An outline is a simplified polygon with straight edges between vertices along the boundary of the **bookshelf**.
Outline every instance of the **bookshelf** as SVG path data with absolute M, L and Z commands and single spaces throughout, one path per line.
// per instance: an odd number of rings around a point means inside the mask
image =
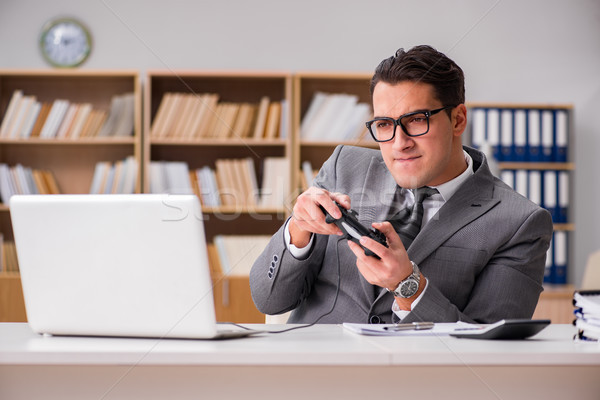
M 35 169 L 50 170 L 61 193 L 89 193 L 96 163 L 103 161 L 116 162 L 132 156 L 140 165 L 142 156 L 141 107 L 141 84 L 138 71 L 129 70 L 0 70 L 0 118 L 4 118 L 15 91 L 22 91 L 24 95 L 33 96 L 41 103 L 52 103 L 59 99 L 67 100 L 72 104 L 90 104 L 92 108 L 109 114 L 113 98 L 124 93 L 133 93 L 133 134 L 126 136 L 63 138 L 22 137 L 15 135 L 0 137 L 0 162 L 12 166 L 19 164 Z M 18 272 L 2 271 L 0 275 L 0 321 L 24 321 L 26 317 Z M 3 203 L 0 207 L 0 231 L 5 241 L 13 241 L 9 207 Z M 141 180 L 138 174 L 136 191 L 141 192 Z
M 189 170 L 195 171 L 206 166 L 218 172 L 217 167 L 223 160 L 251 160 L 259 184 L 268 173 L 278 172 L 277 187 L 292 180 L 290 165 L 292 158 L 292 141 L 290 112 L 292 83 L 291 74 L 278 72 L 169 71 L 152 70 L 147 73 L 145 84 L 144 109 L 144 192 L 150 192 L 153 185 L 151 172 L 153 162 L 184 162 Z M 248 235 L 271 234 L 276 231 L 289 214 L 292 186 L 281 194 L 284 200 L 273 203 L 245 203 L 247 195 L 233 196 L 232 202 L 217 205 L 203 206 L 205 228 L 207 239 L 212 249 L 215 235 Z M 215 306 L 218 321 L 255 322 L 264 322 L 264 316 L 254 308 L 247 277 L 227 276 L 222 273 L 216 253 L 212 250 L 210 259 L 215 290 Z M 267 135 L 267 122 L 260 136 L 255 132 L 260 116 L 260 104 L 266 98 L 270 104 L 278 103 L 280 107 L 277 134 Z M 174 93 L 180 98 L 180 104 L 169 109 L 176 110 L 172 120 L 188 127 L 182 129 L 162 115 L 169 115 L 160 108 L 168 109 L 167 96 L 174 98 Z M 203 121 L 183 123 L 186 118 L 186 107 L 193 109 L 194 105 L 186 105 L 184 96 L 196 103 L 196 113 L 203 113 Z M 247 118 L 248 123 L 237 125 L 237 118 L 241 118 L 241 104 L 254 106 L 253 117 Z M 286 164 L 281 168 L 267 168 L 265 160 L 270 158 L 283 158 Z M 232 104 L 238 107 L 235 118 L 228 117 L 219 107 Z M 222 200 L 229 187 L 220 186 Z M 242 133 L 243 124 L 252 129 Z M 218 99 L 210 101 L 210 95 L 214 95 Z
M 149 193 L 151 162 L 184 162 L 191 171 L 207 166 L 215 169 L 217 161 L 225 159 L 251 159 L 259 182 L 265 174 L 264 162 L 265 158 L 284 158 L 290 164 L 285 175 L 290 185 L 286 190 L 285 203 L 274 205 L 237 203 L 203 207 L 204 220 L 215 289 L 215 302 L 217 317 L 220 321 L 263 322 L 265 317 L 253 307 L 247 277 L 224 275 L 213 242 L 216 235 L 265 235 L 274 233 L 289 215 L 293 202 L 302 189 L 302 162 L 309 161 L 313 169 L 318 169 L 331 154 L 335 146 L 342 143 L 377 148 L 370 137 L 349 139 L 302 136 L 301 126 L 317 93 L 354 95 L 358 103 L 371 103 L 369 91 L 370 73 L 305 72 L 291 73 L 275 71 L 250 71 L 160 70 L 145 71 L 143 96 L 138 71 L 73 70 L 0 70 L 0 118 L 4 115 L 15 90 L 21 90 L 28 95 L 35 95 L 39 101 L 53 101 L 61 97 L 74 102 L 89 102 L 96 108 L 109 111 L 113 95 L 133 91 L 135 102 L 134 134 L 130 137 L 84 138 L 76 139 L 0 138 L 0 163 L 24 165 L 51 170 L 62 193 L 88 193 L 96 164 L 101 161 L 115 162 L 133 155 L 139 164 L 136 192 Z M 220 129 L 221 135 L 151 135 L 164 97 L 170 93 L 179 93 L 198 97 L 205 94 L 218 94 L 218 102 L 259 104 L 264 97 L 281 102 L 284 117 L 279 127 L 285 134 L 267 138 L 232 134 L 226 129 Z M 0 272 L 0 321 L 24 321 L 26 317 L 18 272 Z M 572 286 L 547 284 L 536 313 L 536 318 L 552 317 L 553 322 L 569 322 L 571 307 L 564 304 L 572 298 Z M 576 166 L 569 159 L 562 161 L 503 161 L 499 163 L 501 170 L 553 171 L 566 172 L 571 178 Z M 570 122 L 572 109 L 569 105 L 501 104 L 474 104 L 468 104 L 472 124 L 472 110 L 476 108 L 558 110 L 566 110 Z M 0 231 L 6 240 L 13 240 L 9 207 L 0 203 Z M 576 229 L 567 214 L 567 219 L 554 225 L 555 231 L 569 234 Z M 231 120 L 225 124 L 233 128 Z
M 500 178 L 524 196 L 550 211 L 552 215 L 554 226 L 553 238 L 548 252 L 544 280 L 544 291 L 541 296 L 534 317 L 551 319 L 555 323 L 572 323 L 572 302 L 573 286 L 568 284 L 568 271 L 572 263 L 571 251 L 573 247 L 570 238 L 575 230 L 575 225 L 572 221 L 569 205 L 573 204 L 572 195 L 572 186 L 575 164 L 570 161 L 570 145 L 572 141 L 572 106 L 568 104 L 477 103 L 468 104 L 470 126 L 465 136 L 467 143 L 477 148 L 487 147 L 496 159 Z
M 293 75 L 294 96 L 292 116 L 294 137 L 293 162 L 295 174 L 294 186 L 301 191 L 303 187 L 301 176 L 302 163 L 308 161 L 314 170 L 318 169 L 331 154 L 336 146 L 340 144 L 346 144 L 377 148 L 377 144 L 372 139 L 365 129 L 366 136 L 350 139 L 337 137 L 335 131 L 333 136 L 328 136 L 324 138 L 322 134 L 308 135 L 301 128 L 313 101 L 317 93 L 334 94 L 346 94 L 353 95 L 358 103 L 368 103 L 368 117 L 359 119 L 357 123 L 359 127 L 364 127 L 364 124 L 372 114 L 369 87 L 372 73 L 337 73 L 315 72 L 300 72 Z M 330 110 L 329 114 L 333 119 L 339 115 L 341 108 Z M 337 126 L 340 130 L 347 126 L 342 122 Z

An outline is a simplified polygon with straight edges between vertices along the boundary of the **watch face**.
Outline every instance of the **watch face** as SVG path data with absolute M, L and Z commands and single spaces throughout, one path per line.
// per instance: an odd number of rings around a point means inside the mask
M 411 297 L 416 294 L 417 291 L 419 286 L 417 281 L 413 279 L 408 279 L 401 285 L 400 289 L 400 293 L 403 297 L 407 298 Z
M 66 18 L 51 21 L 42 31 L 40 46 L 45 59 L 53 65 L 60 67 L 74 67 L 79 65 L 85 61 L 89 55 L 91 50 L 91 37 L 87 29 L 80 23 L 74 19 Z

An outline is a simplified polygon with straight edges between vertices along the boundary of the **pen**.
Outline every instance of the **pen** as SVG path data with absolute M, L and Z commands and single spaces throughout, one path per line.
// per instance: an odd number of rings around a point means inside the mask
M 414 330 L 428 330 L 434 327 L 434 322 L 414 322 L 412 323 L 399 323 L 392 326 L 386 326 L 382 329 L 393 331 Z

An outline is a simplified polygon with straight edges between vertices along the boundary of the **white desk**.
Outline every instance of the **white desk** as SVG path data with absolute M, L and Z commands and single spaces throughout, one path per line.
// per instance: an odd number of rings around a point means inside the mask
M 347 332 L 340 325 L 323 325 L 281 334 L 222 341 L 132 339 L 112 338 L 46 337 L 34 334 L 26 324 L 2 323 L 0 327 L 0 399 L 195 399 L 359 399 L 393 398 L 438 399 L 442 398 L 511 400 L 520 399 L 600 399 L 600 345 L 593 343 L 576 343 L 571 340 L 574 330 L 570 325 L 552 325 L 533 338 L 525 341 L 491 341 L 437 337 L 366 337 Z M 276 329 L 282 326 L 258 326 L 258 328 Z

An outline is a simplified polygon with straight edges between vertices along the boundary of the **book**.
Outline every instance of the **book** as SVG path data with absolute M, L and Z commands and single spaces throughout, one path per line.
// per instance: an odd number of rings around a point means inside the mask
M 166 109 L 167 113 L 161 126 L 158 138 L 166 138 L 173 137 L 173 130 L 175 123 L 180 111 L 181 104 L 183 100 L 183 94 L 178 93 L 174 93 L 170 99 L 169 103 L 169 107 Z
M 55 138 L 58 129 L 60 124 L 63 119 L 66 112 L 69 106 L 69 102 L 65 100 L 58 99 L 54 101 L 50 111 L 42 129 L 40 133 L 40 138 Z
M 18 109 L 20 103 L 23 97 L 23 90 L 15 90 L 12 95 L 7 107 L 7 109 L 3 117 L 2 122 L 0 125 L 0 137 L 9 137 L 9 128 L 12 124 Z
M 133 93 L 127 93 L 114 96 L 111 100 L 111 107 L 103 124 L 101 129 L 97 129 L 97 133 L 93 136 L 107 137 L 106 136 L 124 137 L 133 135 L 134 121 L 134 106 L 135 99 Z
M 150 164 L 150 192 L 158 194 L 162 193 L 177 194 L 192 194 L 193 192 L 192 186 L 189 177 L 189 169 L 187 163 L 178 161 L 152 161 Z
M 70 130 L 75 117 L 77 113 L 79 108 L 79 104 L 74 103 L 70 104 L 60 125 L 58 129 L 56 134 L 56 138 L 62 139 L 66 138 Z
M 257 205 L 259 198 L 259 190 L 256 172 L 255 166 L 254 162 L 252 158 L 248 157 L 243 160 L 245 167 L 245 172 L 247 181 L 247 185 L 249 192 L 247 196 L 251 205 Z
M 260 207 L 284 207 L 288 198 L 290 190 L 290 169 L 289 160 L 284 157 L 266 157 L 263 162 L 263 174 L 261 186 L 261 194 L 259 204 Z
M 42 107 L 42 103 L 38 102 L 39 101 L 34 101 L 29 112 L 28 113 L 24 121 L 20 132 L 17 132 L 17 137 L 24 138 L 29 138 L 37 119 Z
M 303 138 L 307 138 L 309 132 L 317 114 L 322 107 L 323 104 L 329 96 L 323 92 L 315 92 L 306 112 L 302 118 L 300 129 L 302 139 Z
M 200 111 L 202 115 L 202 118 L 197 129 L 192 135 L 196 138 L 210 137 L 210 130 L 216 117 L 219 98 L 219 95 L 215 94 L 208 94 L 202 98 L 202 105 Z
M 252 123 L 253 119 L 253 115 L 256 109 L 254 105 L 250 103 L 241 103 L 239 109 L 238 114 L 234 124 L 233 129 L 232 136 L 238 138 L 244 138 L 249 136 L 250 131 L 250 127 Z
M 227 159 L 217 159 L 215 162 L 215 169 L 218 187 L 222 204 L 228 206 L 236 205 L 239 197 L 230 163 Z
M 9 204 L 10 199 L 13 195 L 20 194 L 59 194 L 60 191 L 52 172 L 45 170 L 40 170 L 18 164 L 12 167 L 4 163 L 0 163 L 0 200 L 5 204 Z
M 52 107 L 52 103 L 48 102 L 43 102 L 40 111 L 30 132 L 29 137 L 35 138 L 40 136 L 41 130 Z
M 92 105 L 88 103 L 83 103 L 79 105 L 78 110 L 74 118 L 69 130 L 66 134 L 66 137 L 72 139 L 78 139 L 81 135 L 84 126 L 92 111 Z
M 153 138 L 159 138 L 164 136 L 163 133 L 172 102 L 173 101 L 174 93 L 167 92 L 163 96 L 160 103 L 151 126 L 150 135 Z
M 273 139 L 279 136 L 280 121 L 281 115 L 281 102 L 271 102 L 268 109 L 264 138 L 267 139 Z
M 220 200 L 214 170 L 207 165 L 195 170 L 196 178 L 198 182 L 199 196 L 203 206 L 212 207 L 216 207 L 220 206 Z
M 48 190 L 49 194 L 60 194 L 61 192 L 57 181 L 53 173 L 49 170 L 41 170 L 41 173 L 44 179 L 46 186 Z
M 36 98 L 33 96 L 23 96 L 18 104 L 11 122 L 7 129 L 6 136 L 10 138 L 20 138 L 20 133 L 26 120 L 27 120 L 29 113 L 32 108 L 34 103 L 36 102 Z
M 237 117 L 239 112 L 240 105 L 236 103 L 227 102 L 229 103 L 223 103 L 223 111 L 221 115 L 221 119 L 217 122 L 217 128 L 215 132 L 215 137 L 224 138 L 233 137 L 234 133 L 233 128 Z
M 177 110 L 177 114 L 173 121 L 172 128 L 170 133 L 170 137 L 175 138 L 182 138 L 186 137 L 185 127 L 193 117 L 193 113 L 195 96 L 194 94 L 179 94 L 180 100 L 179 109 Z
M 252 137 L 255 139 L 260 139 L 264 137 L 266 124 L 270 102 L 270 98 L 264 95 L 259 102 L 256 120 Z
M 182 129 L 182 138 L 189 139 L 193 138 L 202 120 L 203 101 L 207 95 L 205 94 L 194 94 L 190 100 L 191 104 L 190 117 L 185 124 Z

